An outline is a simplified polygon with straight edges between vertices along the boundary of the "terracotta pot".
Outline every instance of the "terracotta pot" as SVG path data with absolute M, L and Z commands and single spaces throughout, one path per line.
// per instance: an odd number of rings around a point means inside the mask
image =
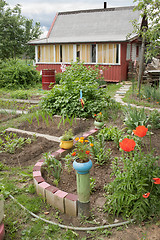
M 73 164 L 73 168 L 76 170 L 78 174 L 85 174 L 89 173 L 89 169 L 90 170 L 92 166 L 92 162 L 90 159 L 88 162 L 80 163 L 75 160 L 74 160 Z
M 0 195 L 0 225 L 2 221 L 4 216 L 4 204 L 3 195 Z
M 104 123 L 105 122 L 100 122 L 94 121 L 94 125 L 96 129 L 101 129 L 103 127 Z
M 61 148 L 66 149 L 71 149 L 73 146 L 73 138 L 72 140 L 66 141 L 61 140 L 60 145 Z

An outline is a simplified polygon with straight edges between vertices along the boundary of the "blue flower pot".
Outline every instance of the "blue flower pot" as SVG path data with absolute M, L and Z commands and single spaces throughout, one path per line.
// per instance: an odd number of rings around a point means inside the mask
M 75 159 L 73 163 L 73 168 L 76 170 L 78 174 L 85 174 L 89 173 L 90 168 L 91 170 L 92 165 L 92 161 L 90 159 L 88 162 L 80 163 L 78 163 Z

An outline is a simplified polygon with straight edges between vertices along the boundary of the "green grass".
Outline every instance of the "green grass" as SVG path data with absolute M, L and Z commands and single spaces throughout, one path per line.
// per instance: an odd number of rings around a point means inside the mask
M 37 86 L 26 90 L 25 89 L 17 90 L 12 90 L 4 88 L 1 88 L 0 91 L 0 98 L 12 98 L 13 96 L 13 99 L 16 94 L 22 95 L 22 100 L 24 95 L 28 95 L 29 100 L 31 97 L 32 96 L 39 95 L 43 95 L 48 93 L 48 91 L 42 90 L 42 84 L 40 83 L 36 85 Z
M 129 89 L 125 95 L 125 98 L 124 96 L 123 101 L 129 104 L 134 104 L 140 106 L 155 108 L 159 108 L 160 106 L 160 104 L 156 104 L 158 103 L 151 101 L 153 102 L 148 102 L 148 101 L 141 97 L 142 98 L 137 98 L 138 94 L 138 92 L 137 85 L 134 86 L 134 91 L 132 91 L 132 87 Z M 141 95 L 143 95 L 143 86 L 142 84 Z
M 107 96 L 111 96 L 113 98 L 117 90 L 118 92 L 119 88 L 123 85 L 119 84 L 115 84 L 117 83 L 113 84 L 109 83 L 108 82 L 106 90 L 106 94 Z

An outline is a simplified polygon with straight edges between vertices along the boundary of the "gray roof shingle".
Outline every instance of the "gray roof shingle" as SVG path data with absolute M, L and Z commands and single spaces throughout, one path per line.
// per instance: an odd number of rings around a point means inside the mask
M 48 38 L 33 41 L 29 42 L 33 44 L 54 43 L 73 43 L 96 42 L 117 42 L 126 41 L 126 36 L 131 33 L 133 29 L 131 21 L 135 19 L 140 20 L 140 11 L 133 11 L 133 6 L 128 7 L 122 7 L 101 9 L 89 10 L 76 11 L 70 12 L 59 12 L 53 27 Z M 130 38 L 134 37 L 133 33 Z

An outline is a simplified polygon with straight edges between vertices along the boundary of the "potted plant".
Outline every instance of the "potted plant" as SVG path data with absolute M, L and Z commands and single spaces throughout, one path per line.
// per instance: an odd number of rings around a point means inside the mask
M 92 166 L 92 162 L 90 159 L 90 155 L 89 144 L 88 146 L 89 141 L 84 139 L 84 137 L 80 137 L 82 138 L 76 138 L 75 140 L 76 142 L 74 152 L 72 152 L 72 156 L 74 157 L 73 167 L 76 171 L 77 186 L 78 200 L 78 215 L 80 216 L 84 215 L 82 216 L 90 217 L 90 177 L 89 170 L 90 170 Z M 92 143 L 91 147 L 93 145 Z
M 94 114 L 95 119 L 94 124 L 96 129 L 101 129 L 102 128 L 104 124 L 103 120 L 104 120 L 102 112 L 101 112 L 97 114 Z
M 74 152 L 73 150 L 72 155 L 74 158 L 73 167 L 77 172 L 77 173 L 81 174 L 85 174 L 89 172 L 89 170 L 92 166 L 92 161 L 90 159 L 90 155 L 89 144 L 88 146 L 89 141 L 84 139 L 84 137 L 80 137 L 75 139 L 76 142 Z
M 65 131 L 64 135 L 61 137 L 60 138 L 60 147 L 64 149 L 69 149 L 73 147 L 73 138 L 74 138 L 73 134 L 72 129 L 67 130 L 69 131 Z

